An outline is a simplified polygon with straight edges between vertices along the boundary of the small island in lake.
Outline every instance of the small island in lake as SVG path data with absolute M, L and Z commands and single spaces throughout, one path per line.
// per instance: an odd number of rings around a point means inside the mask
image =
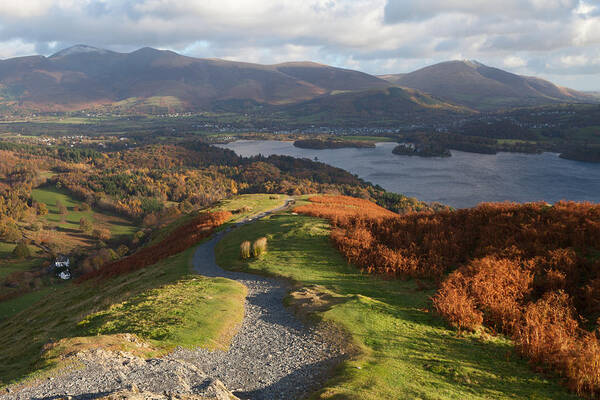
M 371 142 L 361 141 L 349 141 L 345 140 L 323 139 L 298 139 L 293 144 L 295 147 L 309 149 L 328 149 L 351 148 L 375 148 L 375 143 Z
M 414 156 L 427 157 L 450 157 L 451 155 L 450 151 L 446 148 L 434 144 L 418 145 L 409 144 L 402 143 L 397 146 L 392 150 L 393 154 L 402 155 Z

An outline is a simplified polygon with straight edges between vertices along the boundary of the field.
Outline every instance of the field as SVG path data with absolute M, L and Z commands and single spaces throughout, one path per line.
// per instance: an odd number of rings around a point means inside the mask
M 51 341 L 58 342 L 62 352 L 68 352 L 82 343 L 91 346 L 107 341 L 112 343 L 123 344 L 114 335 L 122 333 L 134 333 L 148 341 L 154 350 L 153 357 L 177 346 L 202 346 L 214 349 L 226 347 L 236 327 L 242 320 L 245 288 L 236 282 L 220 278 L 210 279 L 190 273 L 190 260 L 193 248 L 174 256 L 163 260 L 151 267 L 102 281 L 92 281 L 77 285 L 71 283 L 47 289 L 41 299 L 27 299 L 33 304 L 23 311 L 0 322 L 0 386 L 14 380 L 22 378 L 34 371 L 40 372 L 55 366 L 59 358 L 55 351 L 41 356 L 42 346 Z M 10 307 L 9 302 L 1 307 Z
M 80 232 L 79 222 L 82 217 L 87 218 L 94 226 L 108 228 L 113 236 L 127 236 L 135 233 L 135 226 L 128 221 L 120 217 L 101 212 L 91 209 L 87 211 L 75 211 L 73 208 L 81 206 L 81 202 L 76 200 L 67 194 L 67 192 L 51 186 L 48 186 L 32 190 L 32 196 L 35 201 L 45 203 L 48 209 L 48 213 L 45 218 L 47 222 L 58 227 L 62 231 L 76 235 Z M 56 204 L 59 200 L 67 209 L 68 213 L 65 216 L 61 215 Z
M 39 265 L 41 260 L 36 258 L 25 260 L 18 260 L 12 259 L 12 252 L 15 247 L 15 243 L 0 242 L 0 282 L 9 275 L 14 272 L 28 270 L 34 268 Z M 33 254 L 37 253 L 37 249 L 33 246 L 30 246 L 30 249 Z
M 237 229 L 226 236 L 217 247 L 217 260 L 220 265 L 256 273 L 286 277 L 306 287 L 329 294 L 335 299 L 329 310 L 319 314 L 320 318 L 333 322 L 348 331 L 361 354 L 352 360 L 345 362 L 334 377 L 315 398 L 382 399 L 391 398 L 423 399 L 576 399 L 553 379 L 535 374 L 515 352 L 511 342 L 501 337 L 492 337 L 483 333 L 459 335 L 431 311 L 430 299 L 434 290 L 421 290 L 415 281 L 386 280 L 360 273 L 356 267 L 349 265 L 330 243 L 328 222 L 310 217 L 280 214 Z M 254 240 L 262 236 L 268 237 L 267 253 L 261 259 L 245 261 L 239 260 L 239 246 L 243 240 Z

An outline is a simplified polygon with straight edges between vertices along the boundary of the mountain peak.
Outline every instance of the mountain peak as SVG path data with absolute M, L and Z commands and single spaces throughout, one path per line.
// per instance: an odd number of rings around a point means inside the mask
M 96 53 L 103 54 L 108 53 L 108 50 L 98 48 L 82 44 L 78 44 L 73 46 L 72 46 L 62 50 L 50 56 L 50 58 L 57 58 L 71 55 L 75 54 L 90 53 Z
M 473 68 L 476 68 L 486 66 L 476 60 L 472 59 L 465 59 L 461 61 L 466 65 Z

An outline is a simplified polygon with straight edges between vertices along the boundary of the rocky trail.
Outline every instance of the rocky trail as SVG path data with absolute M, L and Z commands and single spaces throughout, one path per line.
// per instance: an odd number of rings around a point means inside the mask
M 345 357 L 343 346 L 331 340 L 319 330 L 304 324 L 283 306 L 283 299 L 289 289 L 285 281 L 245 273 L 226 271 L 216 265 L 214 247 L 226 232 L 220 232 L 196 249 L 193 259 L 194 270 L 204 276 L 229 278 L 240 282 L 248 288 L 243 323 L 227 351 L 179 348 L 163 358 L 144 360 L 127 353 L 113 353 L 101 350 L 87 351 L 73 356 L 81 367 L 68 369 L 53 377 L 37 380 L 22 387 L 10 386 L 0 399 L 53 399 L 68 398 L 80 400 L 105 398 L 116 399 L 197 399 L 293 399 L 302 398 L 320 387 L 329 375 L 329 371 Z M 287 207 L 289 200 L 285 206 L 240 222 L 244 224 Z

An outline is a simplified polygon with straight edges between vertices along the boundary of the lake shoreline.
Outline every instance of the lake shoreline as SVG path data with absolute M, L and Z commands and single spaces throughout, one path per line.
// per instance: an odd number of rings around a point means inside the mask
M 375 148 L 304 149 L 293 146 L 291 141 L 263 140 L 239 140 L 218 146 L 232 150 L 242 156 L 262 155 L 267 156 L 274 154 L 305 158 L 322 162 L 348 171 L 371 183 L 379 185 L 389 191 L 399 193 L 428 202 L 439 202 L 457 208 L 468 208 L 483 202 L 494 202 L 509 201 L 522 202 L 543 201 L 551 203 L 563 200 L 600 202 L 600 165 L 560 158 L 558 153 L 545 152 L 538 154 L 500 152 L 494 155 L 451 151 L 452 157 L 413 157 L 391 154 L 397 142 L 377 142 Z

